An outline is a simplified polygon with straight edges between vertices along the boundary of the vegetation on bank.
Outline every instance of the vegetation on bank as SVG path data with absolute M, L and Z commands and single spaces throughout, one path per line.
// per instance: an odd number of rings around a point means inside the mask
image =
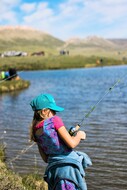
M 5 161 L 5 148 L 3 144 L 0 144 L 0 159 L 1 161 Z
M 30 82 L 29 81 L 20 79 L 21 80 L 14 80 L 2 81 L 1 79 L 0 84 L 0 93 L 7 92 L 9 92 L 19 90 L 26 88 L 28 88 L 30 84 Z
M 11 67 L 15 68 L 19 71 L 24 70 L 39 70 L 58 69 L 64 69 L 75 68 L 79 68 L 96 67 L 103 66 L 120 65 L 127 64 L 127 60 L 115 58 L 106 57 L 92 56 L 89 57 L 80 55 L 74 56 L 65 56 L 55 55 L 53 56 L 37 56 L 31 57 L 33 56 L 21 57 L 8 57 L 0 58 L 1 70 L 7 71 L 9 67 Z
M 5 161 L 5 147 L 1 145 L 0 146 L 0 182 L 1 180 L 0 186 L 0 190 L 32 190 L 48 190 L 46 182 L 37 174 L 33 174 L 21 176 L 15 173 L 9 169 L 7 167 L 4 161 Z

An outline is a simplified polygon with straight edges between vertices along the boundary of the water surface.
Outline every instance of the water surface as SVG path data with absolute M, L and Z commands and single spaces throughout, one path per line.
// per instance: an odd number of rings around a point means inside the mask
M 89 111 L 108 91 L 120 78 L 122 80 L 112 89 L 97 106 L 95 110 L 90 115 L 82 124 L 81 128 L 86 131 L 87 139 L 81 142 L 77 149 L 78 150 L 85 152 L 91 157 L 93 163 L 92 167 L 88 168 L 86 172 L 86 178 L 89 190 L 116 190 L 120 189 L 123 190 L 127 189 L 127 118 L 127 75 L 126 77 L 127 70 L 127 66 L 118 66 L 114 67 L 108 67 L 84 69 L 55 70 L 49 71 L 29 71 L 18 73 L 23 79 L 30 80 L 31 84 L 29 88 L 24 90 L 0 95 L 0 136 L 4 136 L 3 141 L 7 146 L 6 152 L 7 156 L 7 164 L 17 172 L 21 174 L 36 172 L 43 174 L 46 165 L 40 158 L 36 145 L 29 147 L 32 143 L 29 143 L 29 126 L 32 119 L 33 113 L 29 104 L 33 97 L 34 97 L 40 93 L 50 93 L 55 97 L 57 104 L 65 108 L 65 111 L 59 114 L 68 128 L 75 125 L 80 122 Z M 7 134 L 3 134 L 5 130 Z

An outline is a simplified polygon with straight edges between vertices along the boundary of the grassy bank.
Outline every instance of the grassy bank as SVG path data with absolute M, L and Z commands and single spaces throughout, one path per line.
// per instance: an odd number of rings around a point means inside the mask
M 0 93 L 9 92 L 19 90 L 26 88 L 28 88 L 30 84 L 30 82 L 26 80 L 23 80 L 19 79 L 21 80 L 16 80 L 2 81 L 1 79 L 0 84 Z
M 1 144 L 0 147 L 0 182 L 1 180 L 0 186 L 0 190 L 32 190 L 48 190 L 47 185 L 44 181 L 40 176 L 36 174 L 32 174 L 23 176 L 20 176 L 9 169 L 7 167 L 5 163 L 4 164 L 5 156 L 5 149 Z
M 127 64 L 127 60 L 119 59 L 114 57 L 114 58 L 107 57 L 91 56 L 89 57 L 80 55 L 74 56 L 67 56 L 54 55 L 50 56 L 38 56 L 18 57 L 8 57 L 0 58 L 1 67 L 1 71 L 3 70 L 5 71 L 9 69 L 7 68 L 14 67 L 19 71 L 24 70 L 38 70 L 57 69 L 61 69 L 76 68 L 95 67 L 101 66 L 120 65 Z M 103 61 L 100 61 L 101 60 Z

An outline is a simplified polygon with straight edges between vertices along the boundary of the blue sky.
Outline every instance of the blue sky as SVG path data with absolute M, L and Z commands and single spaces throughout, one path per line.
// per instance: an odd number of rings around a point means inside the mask
M 67 40 L 74 37 L 83 38 L 94 35 L 106 38 L 127 38 L 127 0 L 35 0 L 0 0 L 0 26 L 25 26 L 39 30 L 50 34 L 58 38 L 63 40 Z

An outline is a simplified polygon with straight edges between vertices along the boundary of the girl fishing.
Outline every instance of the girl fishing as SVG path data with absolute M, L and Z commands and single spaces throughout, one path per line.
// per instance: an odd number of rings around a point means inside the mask
M 61 118 L 55 114 L 56 112 L 60 112 L 64 110 L 64 108 L 57 106 L 53 97 L 49 94 L 40 94 L 32 100 L 30 104 L 34 112 L 33 120 L 31 126 L 31 133 L 30 138 L 37 143 L 40 154 L 43 160 L 48 164 L 44 176 L 45 181 L 48 183 L 48 190 L 87 190 L 85 179 L 84 180 L 85 174 L 85 168 L 90 165 L 92 165 L 91 161 L 88 155 L 82 152 L 72 150 L 80 143 L 81 140 L 86 138 L 86 135 L 84 131 L 78 131 L 75 136 L 71 136 L 68 132 Z

